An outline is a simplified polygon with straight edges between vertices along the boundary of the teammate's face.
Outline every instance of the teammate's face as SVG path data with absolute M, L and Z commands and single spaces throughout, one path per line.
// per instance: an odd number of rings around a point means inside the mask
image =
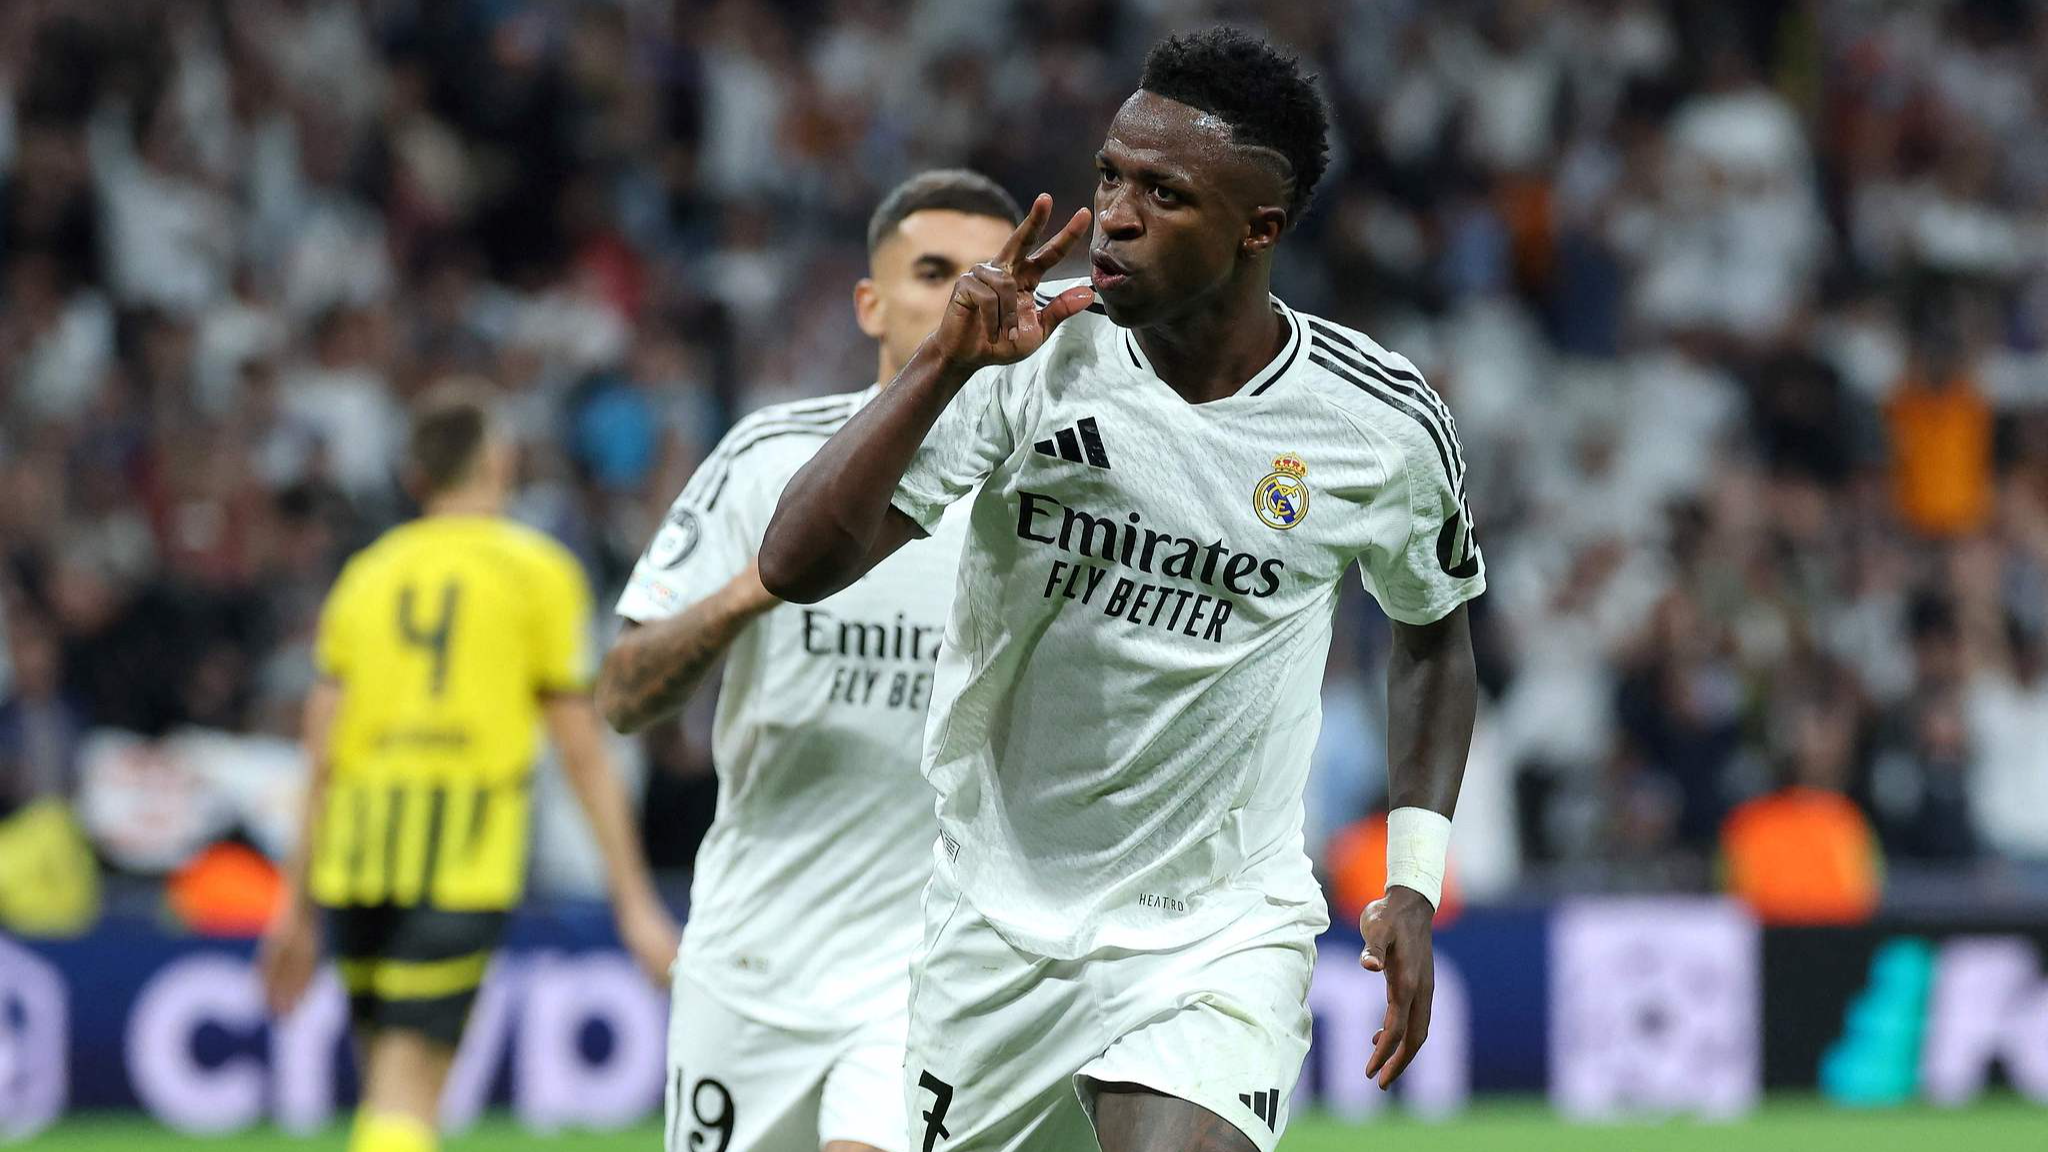
M 1098 154 L 1091 264 L 1096 292 L 1111 319 L 1126 327 L 1146 327 L 1192 312 L 1253 266 L 1255 258 L 1269 251 L 1285 228 L 1285 181 L 1274 157 L 1233 143 L 1229 127 L 1214 116 L 1142 89 L 1129 98 L 1119 111 Z
M 855 298 L 857 319 L 863 332 L 881 342 L 884 383 L 907 362 L 920 343 L 939 326 L 957 278 L 974 265 L 994 258 L 1015 225 L 995 217 L 949 210 L 931 209 L 912 213 L 878 246 L 871 258 L 870 276 L 857 284 Z

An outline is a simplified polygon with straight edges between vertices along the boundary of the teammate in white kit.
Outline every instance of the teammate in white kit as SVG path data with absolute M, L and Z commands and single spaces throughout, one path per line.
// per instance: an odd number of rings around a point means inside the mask
M 918 753 L 964 528 L 964 516 L 938 528 L 933 544 L 905 552 L 818 606 L 784 606 L 762 588 L 753 557 L 783 484 L 878 388 L 766 408 L 738 423 L 695 473 L 638 564 L 617 609 L 629 623 L 601 670 L 597 699 L 614 728 L 632 732 L 676 711 L 722 652 L 727 657 L 713 736 L 719 791 L 716 817 L 697 856 L 688 921 L 674 974 L 667 1089 L 667 1148 L 711 1152 L 903 1152 L 907 1129 L 900 1087 L 910 960 L 921 934 L 917 896 L 930 875 L 933 794 L 918 772 Z M 1022 214 L 1008 194 L 979 174 L 950 170 L 916 176 L 886 197 L 869 225 L 871 273 L 854 292 L 861 329 L 879 341 L 879 381 L 891 380 L 943 315 L 958 274 L 997 251 Z
M 1339 584 L 1352 564 L 1395 624 L 1390 661 L 1390 888 L 1365 916 L 1366 966 L 1387 972 L 1388 1014 L 1365 1073 L 1391 1084 L 1426 1036 L 1432 987 L 1431 920 L 1477 696 L 1465 603 L 1485 586 L 1463 493 L 1463 462 L 1448 412 L 1407 362 L 1358 333 L 1288 308 L 1269 293 L 1271 258 L 1325 168 L 1325 112 L 1293 61 L 1243 33 L 1220 30 L 1163 41 L 1098 153 L 1090 285 L 1033 290 L 1090 224 L 1087 210 L 1028 256 L 1052 209 L 1043 195 L 997 259 L 960 278 L 944 321 L 887 390 L 826 443 L 786 487 L 759 554 L 765 586 L 789 600 L 818 600 L 941 523 L 941 510 L 972 491 L 970 528 L 925 741 L 925 772 L 939 792 L 940 838 L 913 983 L 905 1088 L 916 1149 L 1174 1152 L 1275 1147 L 1310 1039 L 1306 994 L 1325 905 L 1302 847 L 1302 799 Z

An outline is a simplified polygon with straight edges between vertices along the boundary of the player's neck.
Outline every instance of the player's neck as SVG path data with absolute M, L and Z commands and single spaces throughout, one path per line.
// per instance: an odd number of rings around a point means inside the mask
M 1165 323 L 1137 330 L 1135 334 L 1156 375 L 1190 403 L 1205 403 L 1232 395 L 1278 355 L 1289 335 L 1270 301 L 1270 290 L 1264 277 L 1257 277 L 1222 295 L 1210 305 Z
M 481 486 L 469 488 L 456 489 L 431 498 L 424 503 L 421 513 L 428 517 L 494 517 L 502 514 L 504 502 L 501 492 Z
M 885 345 L 878 348 L 876 380 L 881 388 L 886 388 L 904 368 L 907 360 L 893 358 Z

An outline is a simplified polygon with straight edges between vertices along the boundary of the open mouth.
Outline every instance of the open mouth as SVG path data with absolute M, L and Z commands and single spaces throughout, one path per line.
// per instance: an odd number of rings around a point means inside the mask
M 1132 269 L 1105 253 L 1098 251 L 1091 254 L 1091 277 L 1094 288 L 1098 291 L 1107 292 L 1118 288 L 1128 280 Z

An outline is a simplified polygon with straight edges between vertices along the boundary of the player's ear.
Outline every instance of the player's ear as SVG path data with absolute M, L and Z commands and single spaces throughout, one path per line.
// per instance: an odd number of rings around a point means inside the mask
M 1285 208 L 1274 205 L 1266 205 L 1254 209 L 1241 244 L 1241 253 L 1247 257 L 1263 255 L 1271 250 L 1287 229 L 1288 213 Z
M 854 288 L 854 306 L 857 323 L 863 334 L 870 338 L 879 339 L 885 334 L 884 317 L 885 309 L 880 295 L 872 278 L 864 277 L 857 282 Z

